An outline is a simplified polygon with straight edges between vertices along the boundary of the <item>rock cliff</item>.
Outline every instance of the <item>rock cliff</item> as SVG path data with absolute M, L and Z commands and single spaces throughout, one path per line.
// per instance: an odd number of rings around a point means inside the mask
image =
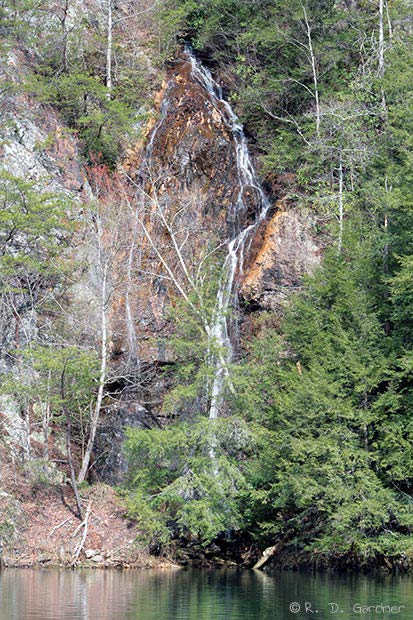
M 143 185 L 145 191 L 137 190 L 144 204 L 142 215 L 157 247 L 161 248 L 163 257 L 179 279 L 181 268 L 170 237 L 174 234 L 183 246 L 183 257 L 191 267 L 203 260 L 206 248 L 216 250 L 218 255 L 224 256 L 227 241 L 253 221 L 257 214 L 258 203 L 255 187 L 245 187 L 243 198 L 248 207 L 241 214 L 234 209 L 240 192 L 237 170 L 236 143 L 223 116 L 214 104 L 205 87 L 192 73 L 190 60 L 184 55 L 169 67 L 162 89 L 158 96 L 158 120 L 149 124 L 145 141 L 133 149 L 123 167 L 134 183 Z M 282 185 L 277 186 L 278 195 L 269 196 L 273 204 L 266 219 L 253 233 L 237 286 L 242 301 L 251 308 L 280 310 L 283 302 L 300 284 L 302 276 L 311 272 L 320 260 L 320 242 L 317 238 L 315 218 L 308 212 L 293 208 L 282 195 Z M 177 294 L 175 285 L 165 276 L 165 269 L 160 258 L 148 245 L 147 237 L 142 240 L 147 249 L 140 258 L 144 264 L 142 272 L 156 274 L 146 279 L 146 284 L 134 300 L 134 313 L 140 347 L 140 358 L 145 361 L 167 361 L 169 357 L 164 345 L 153 346 L 154 337 L 161 341 L 168 332 L 168 308 Z M 128 346 L 126 334 L 122 334 L 120 349 L 126 351 Z M 159 211 L 166 220 L 161 222 Z
M 97 468 L 98 475 L 115 481 L 125 466 L 121 448 L 124 425 L 152 426 L 156 422 L 166 385 L 159 373 L 159 368 L 174 361 L 167 341 L 172 329 L 170 311 L 182 291 L 191 294 L 187 273 L 195 274 L 199 266 L 212 255 L 218 264 L 223 262 L 229 240 L 254 221 L 259 206 L 256 187 L 245 185 L 242 189 L 243 210 L 235 209 L 241 192 L 237 167 L 237 145 L 224 104 L 212 99 L 206 87 L 194 73 L 189 54 L 184 53 L 168 66 L 162 88 L 156 98 L 158 109 L 154 119 L 148 122 L 142 140 L 129 146 L 127 156 L 111 179 L 97 182 L 82 160 L 76 139 L 62 123 L 54 110 L 20 89 L 12 88 L 24 78 L 26 58 L 20 53 L 10 53 L 2 70 L 2 83 L 9 84 L 2 99 L 0 164 L 9 173 L 33 182 L 43 191 L 66 194 L 82 215 L 82 203 L 98 198 L 111 215 L 107 222 L 108 245 L 118 243 L 112 266 L 113 292 L 109 308 L 110 364 L 114 393 L 121 396 L 120 404 L 107 404 L 101 431 L 98 437 L 97 451 L 106 454 Z M 265 309 L 280 313 L 287 296 L 300 285 L 302 275 L 310 272 L 320 260 L 320 249 L 314 229 L 314 221 L 308 214 L 293 208 L 284 200 L 280 183 L 267 217 L 252 234 L 241 270 L 235 275 L 241 303 L 241 323 L 244 308 L 247 314 Z M 72 286 L 71 303 L 78 306 L 84 337 L 98 345 L 94 262 L 96 258 L 88 234 L 76 238 L 75 254 L 88 258 L 91 265 Z M 13 342 L 14 318 L 2 312 L 2 361 Z M 3 412 L 11 418 L 16 417 L 16 407 L 9 401 L 3 401 Z M 36 330 L 36 316 L 25 317 L 28 329 Z M 252 321 L 246 321 L 243 329 L 251 329 Z M 18 429 L 13 430 L 9 429 L 18 442 Z

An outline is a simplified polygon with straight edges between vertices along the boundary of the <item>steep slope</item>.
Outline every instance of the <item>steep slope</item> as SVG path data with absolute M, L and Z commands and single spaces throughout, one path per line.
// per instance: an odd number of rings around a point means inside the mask
M 171 316 L 177 303 L 197 296 L 203 285 L 203 266 L 214 260 L 214 269 L 207 278 L 220 280 L 229 241 L 253 223 L 262 209 L 258 188 L 239 175 L 243 155 L 236 152 L 241 147 L 224 103 L 209 92 L 202 75 L 194 73 L 190 55 L 183 51 L 178 59 L 170 64 L 162 89 L 158 96 L 158 119 L 148 124 L 146 140 L 137 144 L 121 167 L 128 185 L 129 199 L 123 206 L 123 218 L 129 212 L 128 250 L 120 254 L 118 265 L 124 284 L 114 295 L 111 317 L 111 327 L 114 376 L 129 377 L 122 392 L 121 406 L 111 409 L 99 436 L 99 450 L 109 455 L 97 467 L 98 474 L 111 481 L 118 480 L 126 465 L 122 454 L 123 428 L 128 425 L 148 427 L 165 424 L 162 402 L 169 385 L 162 368 L 175 362 L 174 353 L 167 340 L 173 335 L 174 323 Z M 268 214 L 248 235 L 244 256 L 234 274 L 233 293 L 239 290 L 241 309 L 236 310 L 235 322 L 242 327 L 242 332 L 249 337 L 254 327 L 254 311 L 273 310 L 279 319 L 288 295 L 300 286 L 302 276 L 311 272 L 320 260 L 321 252 L 315 229 L 315 217 L 293 208 L 279 196 L 271 196 Z M 242 346 L 237 340 L 237 326 L 233 323 L 230 328 L 235 347 Z M 232 313 L 239 304 L 231 297 Z M 282 184 L 277 189 L 282 196 Z
M 161 371 L 164 366 L 175 362 L 173 350 L 167 342 L 174 328 L 170 312 L 181 298 L 196 293 L 201 266 L 214 257 L 213 277 L 219 279 L 229 240 L 254 222 L 260 205 L 256 187 L 242 186 L 243 210 L 235 209 L 241 193 L 237 150 L 239 146 L 222 103 L 217 105 L 203 82 L 198 79 L 186 53 L 170 64 L 162 90 L 158 95 L 159 109 L 157 121 L 148 123 L 146 139 L 129 148 L 129 155 L 113 175 L 98 166 L 85 166 L 76 137 L 62 122 L 55 110 L 18 87 L 25 74 L 27 61 L 22 52 L 11 53 L 1 72 L 6 87 L 2 102 L 1 167 L 9 174 L 32 183 L 41 192 L 67 197 L 72 219 L 85 222 L 84 206 L 98 200 L 103 214 L 105 247 L 111 248 L 111 292 L 108 307 L 108 397 L 104 405 L 93 457 L 93 477 L 113 482 L 121 481 L 126 469 L 123 447 L 125 426 L 146 427 L 165 424 L 160 405 L 169 386 Z M 307 215 L 291 209 L 279 196 L 269 197 L 273 204 L 266 217 L 254 231 L 241 267 L 236 271 L 234 289 L 240 289 L 240 299 L 247 312 L 238 311 L 236 319 L 247 330 L 252 326 L 250 310 L 275 309 L 278 314 L 288 292 L 300 285 L 300 277 L 318 264 L 320 252 Z M 19 472 L 4 493 L 4 522 L 7 531 L 9 506 L 14 505 L 10 533 L 10 544 L 24 532 L 21 541 L 32 539 L 34 543 L 28 556 L 20 544 L 9 550 L 8 563 L 69 562 L 76 550 L 76 540 L 71 542 L 63 532 L 45 546 L 36 544 L 48 525 L 57 528 L 73 511 L 70 486 L 64 486 L 63 495 L 70 511 L 58 509 L 60 495 L 51 490 L 49 500 L 41 493 L 31 501 Z M 72 250 L 86 265 L 71 284 L 68 297 L 78 340 L 98 349 L 100 343 L 98 308 L 99 283 L 95 268 L 99 257 L 90 231 L 74 237 Z M 36 411 L 32 407 L 27 416 L 10 396 L 2 396 L 1 412 L 5 437 L 4 458 L 7 463 L 11 454 L 23 454 L 29 450 L 34 463 L 45 451 Z M 21 296 L 17 313 L 10 312 L 10 306 L 2 304 L 2 359 L 3 370 L 10 370 L 9 352 L 15 347 L 18 328 L 26 336 L 17 343 L 36 342 L 40 315 L 26 309 L 26 299 Z M 68 473 L 61 429 L 52 426 L 49 448 L 53 461 L 64 462 L 47 473 L 49 484 L 64 484 Z M 55 505 L 56 519 L 51 523 L 30 520 L 31 511 L 39 509 L 46 500 Z M 114 509 L 120 519 L 117 547 L 127 547 L 128 526 L 122 523 L 122 510 L 111 501 L 108 511 Z M 42 478 L 42 465 L 30 472 L 34 481 Z M 95 534 L 103 546 L 104 530 L 97 528 Z M 57 550 L 63 545 L 68 547 L 66 560 Z M 80 456 L 79 446 L 73 445 L 76 464 Z M 126 553 L 120 563 L 137 561 Z M 96 521 L 106 519 L 105 505 L 102 512 Z M 83 501 L 95 501 L 87 493 Z

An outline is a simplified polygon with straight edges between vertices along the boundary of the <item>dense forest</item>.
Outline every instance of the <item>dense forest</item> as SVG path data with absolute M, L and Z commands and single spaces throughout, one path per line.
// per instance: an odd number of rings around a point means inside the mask
M 125 422 L 124 472 L 113 484 L 126 517 L 136 525 L 138 547 L 171 557 L 186 545 L 204 549 L 245 545 L 253 549 L 252 560 L 271 545 L 275 560 L 290 566 L 410 567 L 413 551 L 413 159 L 413 22 L 409 0 L 161 0 L 155 3 L 72 0 L 5 0 L 0 4 L 1 58 L 0 289 L 1 346 L 2 484 L 7 490 L 0 528 L 3 539 L 13 541 L 19 531 L 10 464 L 37 490 L 67 484 L 80 522 L 87 523 L 94 485 L 101 484 L 102 439 L 128 397 L 146 413 L 138 423 Z M 189 61 L 205 93 L 189 95 L 215 104 L 214 122 L 228 125 L 219 139 L 240 149 L 247 143 L 254 166 L 247 196 L 237 195 L 245 210 L 224 226 L 221 211 L 227 203 L 213 184 L 207 195 L 182 173 L 186 153 L 177 149 L 160 174 L 161 151 L 166 154 L 181 125 L 164 129 L 186 96 L 173 90 L 186 79 L 181 63 Z M 280 207 L 306 223 L 299 245 L 304 247 L 309 234 L 317 245 L 319 258 L 290 285 L 277 287 L 277 303 L 266 304 L 243 293 L 243 278 L 257 259 L 263 227 Z M 14 157 L 11 143 L 44 113 L 49 124 L 30 148 L 48 172 L 37 176 L 6 162 Z M 243 256 L 229 272 L 226 248 L 232 237 Z M 144 301 L 162 327 L 157 333 L 139 309 Z M 218 176 L 226 166 L 218 146 L 210 158 Z M 7 426 L 11 414 L 23 429 L 17 441 Z M 47 164 L 47 153 L 60 153 L 66 147 L 56 169 Z M 54 182 L 67 169 L 79 185 Z M 250 225 L 252 241 L 245 248 L 242 232 Z M 30 120 L 16 122 L 30 108 Z

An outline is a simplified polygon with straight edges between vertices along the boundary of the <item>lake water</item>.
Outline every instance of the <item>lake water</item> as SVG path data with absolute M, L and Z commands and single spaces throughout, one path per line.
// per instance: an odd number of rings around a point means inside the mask
M 7 569 L 0 573 L 0 620 L 288 620 L 308 618 L 351 620 L 359 618 L 400 618 L 404 620 L 413 620 L 413 579 L 404 577 L 385 577 L 377 578 L 299 574 L 291 572 L 280 573 L 273 576 L 246 570 L 132 570 L 128 571 L 98 570 L 41 570 Z

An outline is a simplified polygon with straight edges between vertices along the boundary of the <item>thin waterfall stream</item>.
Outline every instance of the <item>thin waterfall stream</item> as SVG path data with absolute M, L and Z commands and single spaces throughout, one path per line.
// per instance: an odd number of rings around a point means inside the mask
M 236 286 L 237 276 L 242 275 L 244 259 L 251 246 L 254 232 L 266 217 L 271 206 L 270 202 L 262 188 L 249 153 L 247 140 L 241 123 L 230 105 L 223 97 L 222 88 L 214 79 L 211 73 L 196 57 L 190 47 L 185 46 L 184 55 L 191 67 L 191 77 L 203 87 L 210 102 L 221 118 L 223 123 L 232 137 L 235 149 L 236 168 L 238 183 L 238 192 L 227 216 L 230 227 L 230 237 L 227 244 L 227 253 L 223 262 L 214 311 L 210 324 L 205 326 L 211 345 L 211 363 L 214 369 L 210 395 L 209 416 L 211 420 L 218 418 L 222 405 L 225 381 L 229 376 L 229 364 L 234 355 L 234 344 L 231 339 L 229 312 L 235 301 L 237 293 Z M 146 176 L 145 166 L 150 166 L 155 139 L 167 116 L 169 105 L 168 96 L 172 83 L 166 89 L 160 111 L 160 117 L 153 130 L 140 171 L 141 178 Z M 253 222 L 243 228 L 242 223 L 248 212 L 247 196 L 251 202 L 251 196 L 254 196 L 255 218 Z
M 223 265 L 219 287 L 209 335 L 216 343 L 218 350 L 215 362 L 214 378 L 212 382 L 209 418 L 214 419 L 218 418 L 223 396 L 224 382 L 228 374 L 228 364 L 232 359 L 234 351 L 229 331 L 228 316 L 231 304 L 236 294 L 236 276 L 242 274 L 244 257 L 252 242 L 253 233 L 266 217 L 271 205 L 259 181 L 248 150 L 248 145 L 242 125 L 228 102 L 223 98 L 222 89 L 218 83 L 214 80 L 209 70 L 200 63 L 190 48 L 186 46 L 185 53 L 191 63 L 192 75 L 206 90 L 213 105 L 230 131 L 235 145 L 237 171 L 239 187 L 237 199 L 233 205 L 230 215 L 235 224 L 234 236 L 228 243 L 226 256 Z M 257 209 L 255 221 L 241 230 L 237 230 L 237 224 L 247 212 L 248 207 L 245 201 L 246 194 L 252 190 L 256 196 Z

